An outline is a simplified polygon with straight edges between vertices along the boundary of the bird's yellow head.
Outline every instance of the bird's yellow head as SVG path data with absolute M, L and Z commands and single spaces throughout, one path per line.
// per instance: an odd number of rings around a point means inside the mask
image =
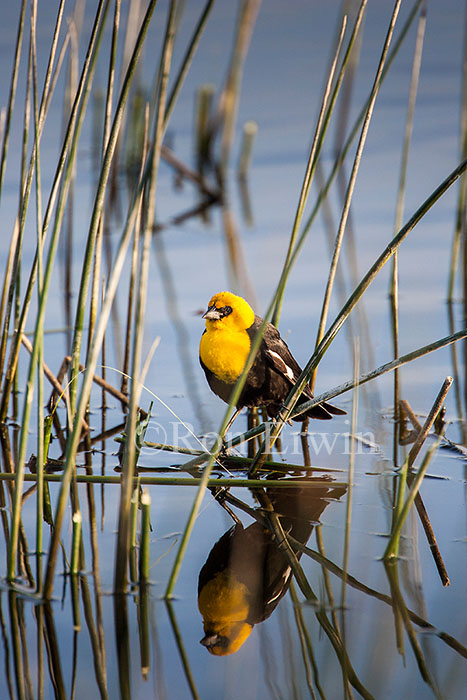
M 254 312 L 248 303 L 241 297 L 228 292 L 220 292 L 213 296 L 208 304 L 208 308 L 203 317 L 206 321 L 206 328 L 209 330 L 221 330 L 242 331 L 247 329 L 253 324 L 255 317 Z
M 198 606 L 203 618 L 203 626 L 205 635 L 200 643 L 213 655 L 224 656 L 235 653 L 244 643 L 251 633 L 253 626 L 248 620 L 250 605 L 250 593 L 247 586 L 226 569 L 219 572 L 204 585 L 198 595 Z
M 225 624 L 204 624 L 205 635 L 200 642 L 212 655 L 219 656 L 226 656 L 236 653 L 241 647 L 252 632 L 253 626 L 247 622 L 234 622 Z

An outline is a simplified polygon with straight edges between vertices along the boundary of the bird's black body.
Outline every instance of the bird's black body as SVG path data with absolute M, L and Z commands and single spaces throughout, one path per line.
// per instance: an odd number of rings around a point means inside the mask
M 248 374 L 243 390 L 237 403 L 237 408 L 246 407 L 251 408 L 265 406 L 269 416 L 276 416 L 290 391 L 302 371 L 276 327 L 268 322 L 256 358 Z M 221 380 L 211 371 L 206 366 L 200 358 L 200 362 L 205 372 L 210 387 L 215 394 L 228 403 L 235 384 L 225 382 Z M 346 412 L 328 403 L 323 403 L 298 416 L 295 420 L 302 421 L 307 417 L 322 419 L 331 419 L 333 414 L 342 415 Z M 246 331 L 252 343 L 263 321 L 262 317 L 256 316 L 254 322 Z M 296 406 L 313 398 L 311 391 L 306 386 Z
M 200 572 L 198 583 L 198 594 L 213 577 L 221 571 L 227 571 L 232 584 L 242 583 L 249 591 L 249 610 L 245 621 L 252 625 L 267 619 L 287 590 L 291 572 L 284 554 L 278 547 L 269 531 L 259 523 L 254 523 L 245 529 L 241 523 L 237 523 L 224 534 L 213 547 L 207 560 Z

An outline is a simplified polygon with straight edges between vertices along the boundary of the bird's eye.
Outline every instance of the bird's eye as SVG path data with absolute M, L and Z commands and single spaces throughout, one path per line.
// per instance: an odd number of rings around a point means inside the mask
M 232 307 L 230 306 L 224 306 L 222 310 L 222 315 L 225 316 L 230 315 L 228 314 L 232 313 Z

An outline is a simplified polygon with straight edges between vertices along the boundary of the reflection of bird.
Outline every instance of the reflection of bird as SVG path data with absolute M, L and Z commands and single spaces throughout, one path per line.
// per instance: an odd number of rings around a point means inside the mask
M 222 292 L 213 296 L 203 317 L 206 321 L 206 329 L 201 338 L 199 351 L 200 361 L 212 391 L 228 404 L 234 386 L 243 369 L 249 353 L 252 341 L 264 320 L 255 314 L 248 303 L 242 298 L 228 292 Z M 238 411 L 245 406 L 250 408 L 264 405 L 272 418 L 276 415 L 302 371 L 278 331 L 272 324 L 267 323 L 256 358 L 247 376 L 243 390 L 237 404 Z M 306 417 L 326 419 L 332 418 L 332 414 L 342 415 L 346 412 L 328 403 L 323 403 L 296 417 L 296 421 L 303 421 Z M 298 401 L 298 405 L 313 398 L 311 391 L 306 386 Z
M 211 654 L 221 656 L 235 653 L 243 644 L 250 634 L 254 625 L 268 618 L 288 589 L 292 572 L 287 559 L 269 530 L 260 522 L 255 522 L 245 529 L 239 521 L 222 536 L 214 546 L 199 574 L 198 589 L 198 606 L 202 615 L 205 635 L 201 642 Z M 286 489 L 267 489 L 266 493 L 275 511 L 280 517 L 283 530 L 301 543 L 306 543 L 316 522 L 330 501 L 341 497 L 346 488 L 332 488 L 332 482 L 329 487 Z M 298 559 L 302 553 L 296 551 Z

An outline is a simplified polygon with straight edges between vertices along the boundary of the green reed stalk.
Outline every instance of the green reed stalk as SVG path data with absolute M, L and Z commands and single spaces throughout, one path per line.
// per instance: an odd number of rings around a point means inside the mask
M 303 216 L 311 185 L 329 123 L 340 89 L 356 38 L 362 22 L 366 6 L 367 0 L 363 0 L 360 7 L 340 70 L 330 100 L 329 99 L 330 93 L 338 58 L 340 53 L 347 21 L 346 15 L 344 15 L 336 48 L 322 100 L 320 112 L 310 152 L 305 175 L 300 195 L 288 248 L 279 285 L 278 299 L 274 311 L 272 322 L 276 327 L 278 325 L 286 283 L 290 269 L 290 264 Z
M 24 193 L 24 184 L 26 180 L 26 169 L 28 150 L 28 144 L 31 116 L 31 111 L 33 72 L 33 46 L 31 37 L 30 36 L 29 44 L 27 74 L 25 90 L 23 117 L 23 123 L 20 176 L 19 181 L 19 199 L 17 216 L 14 225 L 12 237 L 10 241 L 9 257 L 11 261 L 16 253 L 16 245 L 18 229 L 18 222 L 22 208 Z M 5 298 L 7 283 L 7 279 L 5 279 L 3 289 Z M 20 276 L 21 266 L 19 264 L 17 273 L 18 279 Z M 7 276 L 11 271 L 11 267 L 7 265 Z M 18 294 L 16 294 L 16 303 L 18 306 Z M 20 280 L 16 280 L 17 285 L 16 290 L 19 285 Z M 17 314 L 17 307 L 14 312 Z M 2 360 L 4 359 L 2 352 Z M 10 313 L 12 308 L 9 308 Z
M 104 204 L 106 189 L 117 141 L 130 88 L 157 0 L 150 0 L 149 4 L 142 22 L 122 86 L 100 172 L 96 192 L 83 262 L 74 328 L 71 370 L 70 401 L 72 413 L 75 409 L 77 390 L 77 379 L 79 372 L 80 353 L 84 323 L 84 316 L 96 239 Z
M 239 397 L 248 372 L 253 361 L 252 354 L 256 352 L 259 346 L 256 338 L 252 345 L 246 365 L 235 387 L 220 427 L 219 434 L 211 451 L 211 455 L 203 472 L 202 477 L 199 482 L 199 487 L 195 498 L 186 524 L 169 579 L 165 593 L 165 598 L 168 599 L 172 597 L 173 591 L 181 566 L 182 562 L 194 525 L 205 491 L 209 484 L 210 480 L 209 478 L 216 460 L 217 455 L 220 451 L 222 446 L 222 437 L 225 431 L 229 421 L 229 416 L 232 409 Z M 202 455 L 194 459 L 206 461 L 205 455 Z M 258 336 L 261 337 L 261 330 Z
M 36 510 L 36 592 L 40 594 L 42 587 L 42 561 L 44 489 L 43 478 L 45 457 L 44 434 L 45 430 L 44 417 L 43 347 L 43 328 L 40 328 L 37 339 L 38 348 L 37 353 L 38 381 L 37 410 L 37 458 L 36 463 L 37 477 Z M 38 301 L 39 305 L 43 284 L 43 245 L 41 225 L 42 219 L 41 171 L 40 166 L 39 122 L 37 80 L 37 54 L 36 33 L 37 11 L 37 0 L 33 0 L 31 7 L 30 37 L 32 64 L 32 85 L 36 151 L 35 165 L 36 199 L 36 219 L 38 262 Z
M 401 0 L 397 0 L 395 5 L 374 84 L 367 106 L 363 123 L 359 144 L 355 158 L 354 165 L 347 190 L 346 199 L 338 233 L 324 300 L 320 324 L 324 330 L 327 313 L 341 242 L 347 219 L 354 185 L 372 111 L 382 77 L 386 58 Z M 264 461 L 266 452 L 270 450 L 282 428 L 283 422 L 279 421 L 275 426 L 268 449 L 263 443 L 250 470 L 250 475 L 254 474 L 257 468 Z M 289 261 L 288 269 L 284 269 L 281 276 L 286 278 L 309 229 L 306 227 L 297 243 Z M 310 370 L 306 378 L 301 385 L 300 390 L 292 400 L 295 403 L 308 380 L 312 378 L 318 362 Z M 317 345 L 319 341 L 320 330 L 318 331 Z M 304 370 L 302 377 L 306 374 Z M 292 394 L 288 396 L 289 401 Z
M 110 49 L 106 96 L 104 112 L 104 123 L 102 136 L 100 166 L 102 168 L 112 126 L 112 113 L 114 93 L 116 55 L 120 20 L 120 0 L 115 0 L 111 42 Z M 105 211 L 103 207 L 97 231 L 93 262 L 90 305 L 89 310 L 88 338 L 86 360 L 87 365 L 89 350 L 98 312 L 98 308 L 103 292 L 103 282 L 101 290 L 101 274 L 102 246 L 104 230 L 104 221 Z M 95 506 L 93 484 L 88 484 L 87 491 L 89 506 L 90 534 L 93 565 L 96 587 L 99 582 L 98 565 L 99 555 L 95 517 Z M 102 348 L 103 360 L 101 364 L 105 365 L 105 339 L 103 339 Z M 102 396 L 103 414 L 106 399 L 104 390 Z M 91 436 L 87 435 L 85 439 L 88 441 L 88 449 Z M 100 605 L 96 597 L 96 606 L 99 610 Z M 105 378 L 105 368 L 102 372 Z M 96 144 L 100 143 L 98 137 Z
M 426 24 L 426 0 L 421 6 L 414 51 L 407 114 L 405 127 L 397 199 L 395 222 L 395 233 L 399 230 L 403 223 L 405 193 L 408 159 L 413 128 L 414 113 L 419 80 L 422 56 Z M 393 334 L 394 357 L 397 358 L 399 354 L 399 319 L 398 308 L 399 304 L 398 283 L 398 251 L 395 251 L 393 258 L 392 271 L 390 282 L 390 307 L 392 320 Z M 393 445 L 394 463 L 397 466 L 399 426 L 399 374 L 397 368 L 394 373 L 394 441 Z
M 450 269 L 448 285 L 448 301 L 452 303 L 454 299 L 456 273 L 458 266 L 458 262 L 461 246 L 462 231 L 465 227 L 465 209 L 467 205 L 467 178 L 463 178 L 460 184 L 457 207 L 456 221 L 452 245 Z M 467 157 L 467 26 L 464 27 L 462 75 L 461 113 L 460 118 L 460 150 L 462 159 Z
M 264 468 L 268 471 L 280 471 L 287 472 L 291 469 L 299 469 L 307 471 L 334 472 L 341 472 L 345 470 L 341 469 L 317 467 L 299 465 L 285 462 L 265 461 Z M 204 455 L 206 462 L 210 454 L 199 450 L 194 450 L 180 446 L 180 447 L 147 441 L 144 441 L 144 446 L 157 451 L 164 451 L 182 454 L 199 456 Z M 243 468 L 249 465 L 253 461 L 251 457 L 229 455 L 223 458 L 223 464 L 227 464 L 230 470 L 232 467 Z M 226 444 L 227 449 L 234 446 L 234 441 L 243 436 L 238 436 Z M 153 468 L 139 467 L 139 470 L 145 469 L 152 470 Z M 186 463 L 179 467 L 185 471 Z M 257 424 L 253 429 L 259 428 Z M 240 444 L 236 441 L 235 444 Z
M 19 214 L 11 240 L 2 290 L 2 295 L 0 305 L 0 322 L 3 318 L 3 330 L 0 345 L 0 375 L 3 369 L 7 341 L 12 300 L 16 273 L 12 274 L 12 270 L 18 268 L 21 243 L 23 232 L 28 201 L 33 177 L 36 142 L 34 142 L 27 177 L 22 172 L 21 181 L 21 192 Z M 69 39 L 69 32 L 66 36 L 54 71 L 52 72 L 65 0 L 61 0 L 58 10 L 45 78 L 39 113 L 39 134 L 41 134 L 51 98 L 54 92 Z M 5 394 L 10 395 L 11 382 L 9 388 L 5 390 Z M 8 305 L 6 315 L 4 314 L 8 296 Z M 19 345 L 16 345 L 14 356 L 19 350 Z M 9 279 L 10 281 L 10 290 L 7 294 Z M 32 283 L 30 282 L 27 289 L 32 288 Z M 16 360 L 12 363 L 16 368 Z M 41 141 L 37 137 L 37 144 Z
M 218 167 L 220 179 L 224 181 L 226 173 L 233 141 L 238 106 L 239 94 L 243 73 L 244 64 L 251 39 L 261 0 L 245 0 L 239 7 L 239 14 L 236 29 L 233 49 L 226 80 L 222 92 L 218 112 L 218 125 L 222 127 L 220 154 Z
M 122 393 L 128 394 L 128 383 L 130 368 L 129 368 L 131 345 L 131 341 L 132 323 L 136 282 L 138 271 L 138 255 L 141 230 L 143 219 L 143 197 L 141 197 L 134 231 L 129 284 L 125 342 L 121 388 Z M 138 178 L 142 179 L 144 164 L 147 158 L 149 145 L 148 143 L 149 137 L 149 107 L 147 103 L 146 106 L 144 120 L 144 133 L 143 138 L 141 166 Z
M 134 486 L 140 485 L 189 486 L 199 486 L 203 482 L 202 478 L 145 476 L 140 475 L 134 479 Z M 232 486 L 242 488 L 264 487 L 264 480 L 259 479 L 238 478 L 213 478 L 208 480 L 208 487 L 222 486 L 227 488 Z M 316 478 L 309 482 L 298 481 L 293 479 L 268 479 L 267 484 L 272 487 L 294 488 L 301 487 L 313 489 L 329 486 L 329 480 L 320 480 Z M 77 483 L 116 484 L 121 484 L 121 476 L 78 474 L 76 478 Z M 45 483 L 62 483 L 63 475 L 44 473 L 44 479 Z M 9 473 L 0 473 L 0 481 L 13 481 L 16 475 Z M 37 482 L 37 474 L 26 474 L 23 482 Z M 347 487 L 347 482 L 333 481 L 332 485 L 338 488 Z M 295 469 L 300 469 L 300 465 L 295 465 Z
M 50 604 L 46 604 L 43 606 L 45 621 L 45 630 L 44 639 L 51 671 L 50 673 L 54 680 L 54 693 L 57 699 L 64 700 L 67 698 L 61 665 L 61 655 L 57 640 L 57 632 L 54 621 L 53 610 Z
M 180 68 L 169 96 L 168 95 L 167 104 L 164 116 L 164 130 L 166 129 L 172 115 L 175 104 L 197 48 L 204 30 L 215 0 L 207 0 L 207 1 L 182 60 Z
M 115 0 L 114 16 L 109 64 L 105 110 L 104 129 L 102 147 L 102 157 L 104 157 L 109 140 L 112 122 L 112 109 L 114 93 L 117 47 L 120 22 L 120 14 L 121 0 Z
M 22 40 L 24 28 L 25 12 L 27 3 L 26 0 L 22 0 L 19 18 L 13 66 L 11 76 L 9 96 L 4 125 L 2 149 L 0 164 L 0 198 L 2 191 L 3 183 L 7 157 L 10 129 L 16 93 L 21 53 Z
M 336 159 L 330 174 L 318 197 L 314 207 L 304 226 L 290 260 L 290 265 L 293 264 L 301 249 L 306 239 L 308 233 L 320 209 L 322 202 L 326 197 L 333 182 L 342 165 L 355 138 L 366 113 L 370 99 L 368 96 L 350 132 L 346 141 L 339 153 Z M 381 83 L 383 82 L 404 40 L 413 21 L 417 14 L 419 6 L 425 0 L 416 0 L 404 26 L 394 43 L 392 51 L 388 55 L 381 77 Z
M 255 494 L 261 505 L 270 530 L 276 542 L 280 544 L 281 551 L 291 568 L 296 581 L 307 601 L 317 603 L 317 599 L 312 590 L 309 582 L 297 557 L 288 540 L 277 513 L 270 509 L 271 504 L 268 498 L 264 499 L 265 493 L 258 490 Z
M 426 25 L 426 0 L 423 0 L 421 7 L 413 58 L 411 79 L 409 91 L 409 96 L 401 162 L 397 198 L 395 222 L 395 233 L 402 227 L 403 221 L 406 182 L 408 159 L 412 135 L 415 106 L 418 89 L 423 48 Z M 395 295 L 395 288 L 397 284 L 397 251 L 393 259 L 393 271 L 391 279 L 391 295 Z
M 205 454 L 205 451 L 193 449 L 180 446 L 152 442 L 150 441 L 145 441 L 144 445 L 155 450 L 161 450 L 170 452 L 174 452 L 182 454 L 197 455 Z
M 467 338 L 467 328 L 438 340 L 382 365 L 378 368 L 359 377 L 358 381 L 359 386 L 399 367 L 409 363 L 439 349 L 458 341 Z M 303 404 L 292 412 L 291 416 L 292 418 L 324 401 L 327 401 L 355 387 L 353 379 L 329 391 L 323 393 L 311 400 Z
M 34 169 L 34 161 L 36 153 L 36 143 L 34 141 L 27 178 L 23 175 L 21 179 L 21 188 L 19 220 L 15 225 L 15 230 L 12 236 L 2 291 L 2 297 L 0 305 L 0 320 L 4 319 L 3 322 L 4 326 L 0 346 L 0 371 L 3 367 L 9 324 L 14 283 L 19 263 L 20 252 L 26 214 Z M 64 50 L 68 43 L 68 34 L 65 40 L 61 54 L 57 64 L 54 77 L 52 77 L 52 69 L 55 58 L 58 39 L 62 19 L 65 0 L 61 0 L 57 15 L 44 82 L 38 121 L 39 121 L 38 131 L 41 135 L 50 102 L 56 83 L 63 56 Z M 4 316 L 5 306 L 7 302 L 7 292 L 8 280 L 10 280 L 10 290 L 8 294 L 8 303 L 5 318 Z M 38 145 L 41 138 L 37 138 Z
M 253 147 L 258 131 L 258 126 L 257 122 L 250 120 L 245 123 L 243 127 L 242 141 L 240 149 L 240 153 L 237 170 L 237 179 L 240 181 L 246 181 L 249 173 L 252 160 Z
M 338 606 L 336 602 L 329 573 L 323 565 L 321 568 L 323 580 L 323 585 L 327 600 L 327 604 L 330 609 L 332 623 L 337 633 L 341 635 L 345 646 L 343 631 L 341 633 L 341 626 L 339 623 L 337 612 L 338 612 Z M 322 525 L 318 524 L 315 529 L 315 534 L 316 544 L 320 554 L 324 557 L 325 555 L 325 550 L 322 533 Z M 348 679 L 344 667 L 343 680 L 345 690 L 348 686 Z M 344 629 L 344 624 L 342 624 L 342 631 Z
M 142 386 L 140 379 L 140 372 L 147 290 L 150 246 L 155 216 L 156 185 L 164 130 L 164 119 L 168 79 L 170 70 L 173 48 L 176 10 L 176 1 L 172 0 L 168 16 L 160 67 L 161 80 L 154 124 L 153 145 L 150 162 L 150 170 L 147 188 L 147 199 L 148 207 L 146 217 L 139 273 L 139 285 L 136 303 L 136 315 L 133 339 L 131 374 L 133 381 L 131 385 L 127 435 L 124 450 L 124 469 L 120 502 L 117 539 L 117 551 L 114 574 L 114 591 L 119 592 L 126 592 L 129 545 L 130 504 L 133 487 L 133 477 L 136 464 L 136 421 Z
M 345 684 L 350 682 L 364 699 L 372 700 L 373 696 L 367 691 L 358 678 L 352 666 L 346 650 L 346 648 L 338 629 L 335 629 L 329 620 L 325 611 L 321 610 L 318 598 L 306 580 L 306 586 L 302 587 L 301 577 L 297 578 L 295 568 L 293 568 L 295 577 L 300 588 L 307 599 L 314 604 L 315 610 L 315 615 L 321 627 L 327 636 L 335 651 L 343 672 Z M 294 558 L 298 565 L 297 558 L 291 546 L 292 537 L 291 539 L 284 532 L 280 541 L 286 544 L 286 548 L 282 547 L 284 553 L 291 567 L 296 567 L 293 563 Z
M 21 493 L 24 474 L 24 463 L 27 444 L 28 430 L 33 394 L 35 370 L 37 362 L 37 354 L 39 346 L 37 339 L 42 332 L 45 311 L 53 264 L 57 247 L 60 228 L 69 183 L 76 151 L 78 135 L 82 123 L 83 113 L 76 121 L 76 127 L 66 168 L 64 181 L 57 205 L 55 223 L 48 252 L 43 285 L 40 296 L 35 326 L 33 350 L 31 354 L 25 395 L 23 407 L 22 428 L 18 453 L 18 462 L 9 546 L 8 551 L 8 580 L 12 581 L 14 577 L 14 565 L 17 548 L 17 542 L 19 526 Z M 101 16 L 98 11 L 90 42 L 90 47 L 95 47 L 102 32 L 103 23 L 99 26 L 98 20 Z M 96 54 L 90 50 L 91 56 L 89 66 L 91 75 L 95 62 Z M 21 318 L 25 321 L 25 310 L 29 304 L 29 300 L 25 300 Z M 36 250 L 36 255 L 31 276 L 36 273 L 38 256 Z M 22 331 L 18 330 L 13 344 L 20 341 Z M 4 411 L 8 405 L 8 397 L 2 396 Z M 43 227 L 42 236 L 42 244 L 45 234 L 45 230 Z M 83 68 L 82 79 L 85 72 Z M 32 294 L 32 284 L 30 290 Z
M 444 402 L 453 381 L 452 377 L 447 377 L 433 405 L 422 429 L 419 433 L 415 442 L 401 470 L 400 486 L 396 508 L 395 519 L 392 529 L 390 538 L 384 554 L 385 559 L 393 558 L 397 556 L 401 531 L 406 518 L 418 492 L 429 464 L 432 455 L 437 448 L 442 439 L 441 435 L 435 445 L 431 447 L 424 459 L 404 503 L 402 503 L 407 473 L 413 464 Z
M 53 260 L 60 226 L 67 186 L 72 169 L 86 102 L 88 84 L 94 72 L 97 50 L 102 34 L 105 17 L 110 0 L 100 0 L 89 42 L 88 49 L 67 127 L 62 148 L 47 205 L 42 226 L 42 235 L 44 239 L 50 221 L 64 171 L 65 175 L 60 198 L 56 209 L 55 226 L 50 247 L 49 259 Z M 0 421 L 5 421 L 8 409 L 9 397 L 16 370 L 22 333 L 24 330 L 37 271 L 37 250 L 32 265 L 19 321 L 11 345 L 7 369 L 0 399 Z M 31 157 L 25 192 L 27 192 L 21 207 L 20 228 L 21 236 L 25 224 L 27 205 L 34 169 L 35 147 Z M 42 130 L 45 114 L 41 109 L 46 102 L 43 94 L 38 127 Z M 16 269 L 19 261 L 16 260 L 12 278 L 16 278 Z M 15 255 L 19 255 L 18 245 Z M 4 334 L 8 332 L 4 324 Z
M 120 0 L 115 0 L 113 25 L 110 52 L 104 118 L 104 126 L 102 138 L 102 144 L 101 167 L 102 167 L 109 140 L 112 122 L 112 109 L 114 92 L 115 70 L 117 46 L 120 17 Z M 89 312 L 88 343 L 88 352 L 92 336 L 94 330 L 100 296 L 101 267 L 102 251 L 102 240 L 104 228 L 104 224 L 105 208 L 103 207 L 96 235 L 92 275 L 90 307 Z
M 344 204 L 338 229 L 322 306 L 315 347 L 318 347 L 324 335 L 332 292 L 344 234 L 349 216 L 351 202 L 356 182 L 358 172 L 374 108 L 381 83 L 381 78 L 392 38 L 400 6 L 401 0 L 396 0 L 374 81 L 364 119 L 345 196 Z M 316 373 L 316 366 L 311 373 L 310 379 L 313 386 Z

